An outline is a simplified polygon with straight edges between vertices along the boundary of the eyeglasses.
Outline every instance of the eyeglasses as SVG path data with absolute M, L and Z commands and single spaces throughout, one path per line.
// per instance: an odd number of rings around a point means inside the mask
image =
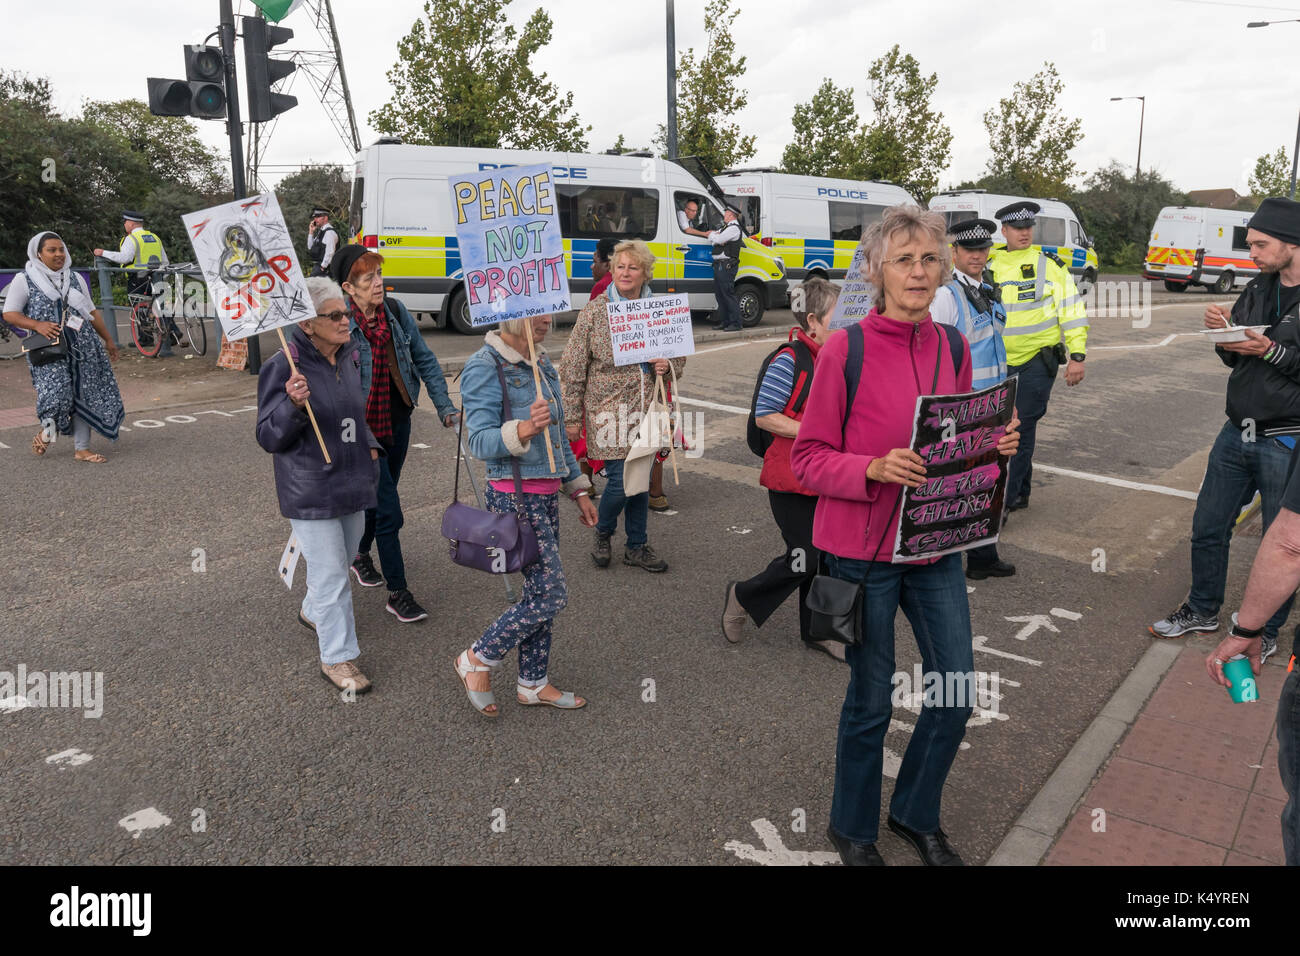
M 349 315 L 346 311 L 336 310 L 329 313 L 319 314 L 315 317 L 337 322 L 349 319 Z
M 942 265 L 942 261 L 940 257 L 934 254 L 928 254 L 918 258 L 911 255 L 906 255 L 884 260 L 884 264 L 902 273 L 911 273 L 918 261 L 927 272 L 937 271 Z

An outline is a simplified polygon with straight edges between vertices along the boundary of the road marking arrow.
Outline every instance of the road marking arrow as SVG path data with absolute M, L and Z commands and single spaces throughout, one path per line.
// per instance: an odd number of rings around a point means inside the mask
M 1035 666 L 1041 666 L 1042 662 L 985 646 L 988 638 L 982 635 L 978 635 L 973 638 L 973 650 L 1001 657 L 1026 663 Z
M 840 860 L 838 852 L 794 850 L 786 847 L 777 828 L 765 818 L 759 818 L 749 823 L 762 841 L 764 849 L 759 849 L 751 845 L 732 840 L 724 844 L 724 849 L 735 854 L 740 859 L 768 866 L 801 866 L 838 864 Z
M 1013 637 L 1018 640 L 1025 640 L 1039 629 L 1044 628 L 1054 633 L 1060 633 L 1048 615 L 1035 614 L 1024 616 L 1006 616 L 1005 620 L 1015 623 L 1022 623 L 1026 625 Z
M 1053 608 L 1050 612 L 1052 615 L 1073 621 L 1081 619 L 1082 613 L 1074 612 L 1060 608 Z

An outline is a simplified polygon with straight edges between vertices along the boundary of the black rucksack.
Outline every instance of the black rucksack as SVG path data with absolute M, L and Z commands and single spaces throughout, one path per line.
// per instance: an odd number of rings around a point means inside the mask
M 783 352 L 790 352 L 795 360 L 794 405 L 786 405 L 795 413 L 802 411 L 811 389 L 813 369 L 813 356 L 806 344 L 796 339 L 781 346 L 769 354 L 761 364 L 756 380 L 746 427 L 746 440 L 749 448 L 757 456 L 764 457 L 774 438 L 773 434 L 757 426 L 755 411 L 763 379 L 772 361 Z

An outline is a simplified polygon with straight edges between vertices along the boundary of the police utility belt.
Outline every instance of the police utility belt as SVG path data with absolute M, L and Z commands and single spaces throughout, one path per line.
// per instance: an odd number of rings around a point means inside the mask
M 1037 354 L 1022 365 L 1011 367 L 1015 368 L 1022 368 L 1037 358 L 1042 359 L 1050 375 L 1054 377 L 1057 373 L 1061 365 L 1068 363 L 1069 355 L 1066 345 L 1061 341 L 1054 345 L 1042 347 Z

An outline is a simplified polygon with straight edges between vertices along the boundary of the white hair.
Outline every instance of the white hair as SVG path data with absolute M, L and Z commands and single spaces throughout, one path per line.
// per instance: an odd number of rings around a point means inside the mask
M 330 278 L 319 276 L 306 279 L 307 289 L 317 314 L 319 314 L 324 303 L 334 299 L 345 300 L 344 293 L 338 284 Z

